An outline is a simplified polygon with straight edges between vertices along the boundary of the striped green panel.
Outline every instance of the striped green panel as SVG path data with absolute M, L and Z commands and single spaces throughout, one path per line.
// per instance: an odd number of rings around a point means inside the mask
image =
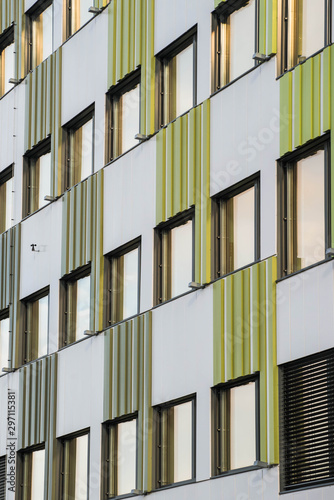
M 267 0 L 258 0 L 259 8 L 259 52 L 263 54 L 266 54 L 266 33 L 266 27 L 267 28 L 266 24 L 267 4 Z
M 14 17 L 15 13 L 15 4 L 14 0 L 2 0 L 0 7 L 0 33 L 1 33 L 11 26 L 11 25 L 15 19 Z
M 8 230 L 0 235 L 0 310 L 6 309 L 9 305 L 11 301 L 10 298 L 10 290 L 11 286 L 10 282 L 12 278 L 11 273 L 12 252 L 11 251 L 11 241 L 12 231 Z
M 277 275 L 276 256 L 235 273 L 214 283 L 213 288 L 213 339 L 214 343 L 213 362 L 213 376 L 215 385 L 243 376 L 260 372 L 260 460 L 271 463 L 278 463 L 278 376 L 276 358 L 276 282 Z
M 208 100 L 201 105 L 193 109 L 187 114 L 177 119 L 158 133 L 156 141 L 156 225 L 195 205 L 195 281 L 204 283 L 210 281 L 211 265 L 211 210 L 210 187 L 210 101 Z
M 143 315 L 122 323 L 105 332 L 104 337 L 104 420 L 109 420 L 138 411 L 138 456 L 137 479 L 138 488 L 147 491 L 152 489 L 151 467 L 152 463 L 152 410 L 151 406 L 152 392 L 152 313 L 148 312 Z
M 272 55 L 277 53 L 277 23 L 278 5 L 277 0 L 268 0 L 267 5 L 267 17 L 268 21 L 267 28 L 267 42 L 266 55 Z
M 296 69 L 294 73 L 294 147 L 297 147 L 302 144 L 302 78 L 303 66 L 299 65 Z M 307 125 L 303 124 L 304 129 Z
M 293 119 L 292 112 L 292 71 L 284 75 L 280 80 L 280 155 L 282 156 L 287 152 L 292 150 L 292 123 Z
M 323 130 L 326 131 L 330 130 L 331 126 L 331 102 L 330 98 L 331 94 L 330 92 L 331 86 L 331 63 L 332 47 L 327 47 L 323 52 L 323 101 L 328 104 L 323 107 Z
M 21 224 L 18 224 L 11 229 L 12 263 L 13 275 L 10 311 L 10 344 L 9 361 L 10 367 L 15 368 L 21 365 L 22 352 L 21 354 L 22 347 L 21 330 L 22 304 L 20 300 L 20 273 L 21 251 Z
M 313 132 L 313 81 L 314 83 L 313 63 L 314 59 L 311 58 L 304 63 L 301 67 L 302 68 L 301 79 L 301 93 L 302 99 L 300 113 L 301 144 L 303 144 L 314 137 Z M 296 121 L 299 123 L 299 120 Z
M 25 0 L 14 0 L 15 4 L 15 14 L 14 35 L 16 63 L 16 78 L 20 79 L 25 77 L 27 73 L 26 42 L 26 25 L 25 4 Z

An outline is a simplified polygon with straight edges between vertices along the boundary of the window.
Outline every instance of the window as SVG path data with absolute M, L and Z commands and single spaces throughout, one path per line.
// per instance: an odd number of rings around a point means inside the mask
M 36 450 L 19 452 L 18 456 L 19 476 L 19 483 L 21 489 L 20 498 L 30 500 L 40 499 L 44 498 L 45 459 L 45 449 L 38 449 Z
M 331 42 L 331 0 L 319 0 L 315 2 L 314 0 L 282 0 L 282 27 L 282 72 L 287 71 L 324 47 Z
M 89 433 L 78 436 L 65 438 L 61 439 L 62 447 L 61 474 L 61 482 L 62 500 L 88 500 L 89 455 Z
M 13 83 L 9 83 L 10 78 L 15 78 L 15 70 L 14 37 L 14 27 L 12 26 L 5 31 L 0 37 L 0 97 L 9 91 L 13 87 Z
M 48 349 L 49 313 L 49 287 L 46 288 L 23 301 L 25 308 L 26 314 L 24 328 L 25 339 L 24 340 L 24 361 L 25 363 L 41 357 L 47 355 Z
M 157 56 L 157 70 L 160 74 L 159 81 L 160 88 L 159 97 L 159 122 L 156 128 L 160 128 L 184 113 L 196 105 L 196 69 L 197 61 L 196 38 L 196 29 L 192 29 L 186 34 Z
M 65 190 L 68 189 L 86 178 L 93 173 L 94 138 L 94 106 L 90 106 L 79 116 L 73 120 L 65 127 L 67 132 L 66 151 L 66 158 L 67 170 L 65 174 Z
M 215 257 L 214 268 L 215 270 L 214 279 L 250 264 L 259 259 L 260 248 L 260 208 L 259 179 L 258 175 L 239 184 L 216 198 L 213 205 L 214 223 L 214 229 L 213 233 L 214 241 L 214 253 Z
M 113 89 L 107 96 L 107 122 L 106 163 L 135 146 L 139 142 L 134 138 L 140 132 L 140 75 L 137 71 L 135 74 L 127 78 Z
M 13 181 L 13 165 L 0 172 L 0 233 L 1 233 L 9 229 L 12 225 L 12 203 Z
M 258 4 L 257 0 L 247 0 L 236 2 L 228 0 L 214 13 L 212 25 L 212 60 L 213 64 L 212 85 L 212 93 L 223 87 L 249 70 L 256 64 L 253 58 L 254 53 L 256 53 L 258 44 L 257 36 L 258 14 Z
M 257 406 L 258 392 L 258 381 L 238 382 L 238 385 L 228 384 L 213 389 L 212 394 L 213 401 L 212 426 L 212 475 L 217 476 L 227 471 L 246 467 L 253 466 L 257 459 L 259 451 L 259 435 L 258 431 L 259 427 Z
M 85 268 L 76 272 L 68 278 L 61 281 L 61 289 L 62 311 L 61 325 L 62 329 L 61 336 L 61 345 L 70 344 L 84 337 L 84 332 L 90 329 L 90 295 L 91 291 L 90 268 Z
M 27 14 L 28 18 L 28 59 L 29 57 L 28 67 L 32 70 L 48 57 L 52 53 L 53 41 L 53 7 L 52 0 L 41 0 L 29 10 Z
M 26 154 L 24 158 L 24 185 L 26 186 L 23 203 L 23 216 L 28 215 L 48 204 L 49 202 L 44 198 L 51 195 L 51 143 L 50 139 L 48 139 Z
M 112 253 L 108 261 L 108 266 L 107 286 L 109 295 L 106 326 L 117 322 L 135 315 L 139 313 L 140 279 L 140 238 L 136 240 Z
M 193 397 L 191 400 L 172 403 L 156 408 L 156 487 L 160 488 L 171 484 L 194 480 L 195 478 L 195 435 L 196 431 L 195 420 L 195 400 Z
M 280 367 L 280 474 L 281 490 L 286 491 L 303 487 L 325 484 L 334 480 L 334 457 L 333 453 L 334 433 L 334 410 L 333 406 L 334 394 L 334 387 L 332 382 L 334 375 L 334 352 L 332 350 L 288 363 Z
M 155 288 L 155 300 L 156 304 L 160 303 L 186 292 L 189 291 L 189 283 L 193 281 L 194 271 L 194 258 L 193 254 L 194 244 L 194 230 L 193 211 L 187 211 L 187 212 L 162 225 L 155 230 L 156 245 L 155 264 L 156 273 Z
M 72 35 L 91 19 L 95 15 L 89 12 L 89 8 L 93 5 L 92 0 L 66 0 L 66 39 Z
M 281 267 L 283 276 L 290 274 L 325 259 L 325 250 L 330 247 L 329 226 L 329 197 L 328 193 L 329 185 L 329 145 L 325 137 L 310 145 L 297 151 L 293 155 L 289 155 L 287 160 L 283 161 L 281 172 L 282 176 L 280 201 L 281 205 L 280 213 L 281 225 Z
M 106 437 L 107 446 L 105 448 L 105 457 L 107 474 L 105 486 L 106 494 L 106 498 L 130 494 L 132 490 L 136 488 L 137 464 L 137 418 L 132 416 L 130 419 L 122 420 L 108 424 L 106 427 L 107 436 Z
M 9 310 L 7 309 L 0 312 L 0 376 L 2 373 L 2 369 L 8 367 L 9 349 L 10 329 Z

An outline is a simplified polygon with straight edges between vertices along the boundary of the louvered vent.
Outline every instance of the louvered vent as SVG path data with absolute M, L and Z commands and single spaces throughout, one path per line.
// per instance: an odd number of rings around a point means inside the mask
M 5 500 L 6 496 L 6 456 L 1 456 L 0 459 L 0 500 Z
M 280 452 L 281 474 L 281 490 L 285 491 L 310 485 L 323 484 L 334 480 L 334 350 L 319 355 L 308 357 L 288 364 L 282 367 L 281 371 L 280 412 Z

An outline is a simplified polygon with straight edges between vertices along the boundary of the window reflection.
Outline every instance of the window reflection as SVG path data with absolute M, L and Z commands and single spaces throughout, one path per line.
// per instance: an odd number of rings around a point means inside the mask
M 187 223 L 176 227 L 171 230 L 171 270 L 172 298 L 189 290 L 188 285 L 192 280 L 192 220 L 189 220 Z
M 233 197 L 233 266 L 235 270 L 246 265 L 254 261 L 254 247 L 255 225 L 254 226 L 255 217 L 254 202 L 255 204 L 254 193 L 255 189 L 253 187 Z
M 29 169 L 27 182 L 28 196 L 28 202 L 27 213 L 32 213 L 49 203 L 44 198 L 46 195 L 50 196 L 51 190 L 51 153 L 49 152 L 35 158 L 31 158 L 28 160 L 29 164 L 28 169 Z
M 52 52 L 53 36 L 53 8 L 51 4 L 47 9 L 46 9 L 33 20 L 32 27 L 32 41 L 33 53 L 32 68 L 34 68 L 47 58 Z
M 77 289 L 76 312 L 76 333 L 75 340 L 81 339 L 84 335 L 84 331 L 90 329 L 90 275 L 80 279 L 76 283 Z
M 93 143 L 94 139 L 93 134 L 93 118 L 92 118 L 79 127 L 69 130 L 69 143 L 70 167 L 69 171 L 68 188 L 80 182 L 93 173 Z
M 5 224 L 4 231 L 8 230 L 12 225 L 12 200 L 13 184 L 13 180 L 11 177 L 4 185 L 3 189 L 2 190 L 0 186 L 0 193 L 5 191 Z
M 31 499 L 44 499 L 44 486 L 45 464 L 45 450 L 39 450 L 31 453 L 32 459 L 31 482 Z
M 254 66 L 254 62 L 252 58 L 255 51 L 255 0 L 250 0 L 247 5 L 231 14 L 229 21 L 230 43 L 230 68 L 229 81 L 231 81 L 243 74 Z
M 297 270 L 301 269 L 325 258 L 325 197 L 324 188 L 325 184 L 324 173 L 324 151 L 320 150 L 315 154 L 297 162 L 297 206 L 296 210 L 297 216 Z
M 123 318 L 126 318 L 136 314 L 138 311 L 138 259 L 139 255 L 138 247 L 130 252 L 126 253 L 123 258 L 124 258 L 124 272 L 123 299 Z
M 231 438 L 230 459 L 230 468 L 234 469 L 252 465 L 256 459 L 255 424 L 255 383 L 252 382 L 246 385 L 242 385 L 231 389 L 230 394 L 230 434 Z
M 2 368 L 8 367 L 9 347 L 9 318 L 5 318 L 1 320 L 0 321 L 0 375 L 2 371 Z
M 139 142 L 135 139 L 135 135 L 139 133 L 140 102 L 140 86 L 138 83 L 133 89 L 123 94 L 120 99 L 120 111 L 119 109 L 121 124 L 120 126 L 121 130 L 121 154 L 134 146 Z
M 48 294 L 40 299 L 31 301 L 26 303 L 27 323 L 26 346 L 25 361 L 28 362 L 43 356 L 47 354 L 48 346 Z
M 3 74 L 2 79 L 3 88 L 2 92 L 3 94 L 9 91 L 15 84 L 9 83 L 9 79 L 15 77 L 15 72 L 14 68 L 15 64 L 14 53 L 15 47 L 14 43 L 9 44 L 1 53 L 2 61 Z
M 117 426 L 117 495 L 129 493 L 136 487 L 136 420 L 132 420 L 128 422 L 119 423 Z
M 63 496 L 62 495 L 63 500 L 88 500 L 88 469 L 89 461 L 88 450 L 89 438 L 88 433 L 84 435 L 70 439 L 63 440 L 63 484 L 62 488 Z
M 175 57 L 175 81 L 176 91 L 175 89 L 176 97 L 176 110 L 175 115 L 176 117 L 181 115 L 193 107 L 193 81 L 194 77 L 193 58 L 193 45 L 186 48 L 177 55 Z

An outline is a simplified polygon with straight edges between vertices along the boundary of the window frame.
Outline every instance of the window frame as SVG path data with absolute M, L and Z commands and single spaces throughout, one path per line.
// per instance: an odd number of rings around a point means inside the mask
M 137 69 L 114 86 L 109 91 L 106 95 L 106 126 L 105 149 L 105 163 L 107 164 L 119 156 L 132 149 L 132 148 L 126 151 L 122 151 L 121 143 L 122 141 L 122 117 L 119 108 L 120 101 L 123 95 L 132 90 L 139 84 L 140 101 L 139 99 L 139 113 L 138 134 L 140 133 L 141 111 L 141 71 Z
M 4 184 L 11 179 L 14 179 L 14 163 L 0 172 L 0 187 Z M 1 208 L 1 198 L 0 201 L 0 234 L 1 234 L 9 229 L 9 228 L 5 229 L 7 210 L 7 198 L 6 196 L 5 203 L 5 209 L 4 216 L 3 216 L 3 212 Z M 13 205 L 12 200 L 10 201 L 11 205 L 11 213 L 12 217 L 11 219 L 13 222 Z M 4 220 L 1 218 L 4 217 Z
M 222 34 L 220 27 L 222 23 L 228 26 L 230 15 L 246 6 L 249 2 L 249 0 L 228 0 L 221 4 L 212 14 L 212 31 L 211 54 L 211 58 L 212 62 L 211 67 L 211 94 L 212 94 L 229 85 L 243 76 L 260 64 L 260 61 L 254 59 L 253 67 L 232 80 L 230 78 L 230 40 L 225 41 L 228 46 L 228 56 L 227 67 L 224 72 L 226 81 L 221 81 L 222 70 L 221 69 Z M 255 0 L 255 29 L 254 54 L 258 53 L 259 49 L 259 0 Z
M 22 449 L 17 451 L 17 465 L 16 486 L 16 490 L 19 498 L 27 498 L 27 500 L 35 500 L 31 496 L 31 491 L 27 491 L 27 496 L 25 496 L 25 492 L 24 487 L 26 486 L 25 477 L 26 472 L 30 472 L 29 473 L 30 477 L 29 476 L 30 489 L 31 487 L 32 458 L 32 453 L 39 451 L 46 450 L 45 442 Z M 24 457 L 29 455 L 29 462 L 26 466 L 28 471 L 25 468 Z M 45 482 L 45 469 L 44 472 L 44 494 L 46 485 Z M 45 459 L 44 468 L 46 469 L 47 465 L 46 460 L 46 454 Z
M 261 199 L 260 172 L 257 173 L 219 193 L 212 198 L 212 250 L 213 248 L 212 257 L 212 280 L 215 280 L 244 268 L 249 267 L 260 260 L 261 240 Z M 247 264 L 239 268 L 232 269 L 231 264 L 231 256 L 228 247 L 228 235 L 233 232 L 234 222 L 230 225 L 226 215 L 225 225 L 227 234 L 222 237 L 220 229 L 221 225 L 221 219 L 222 205 L 225 205 L 236 196 L 246 191 L 254 186 L 254 261 Z M 222 249 L 222 239 L 225 242 L 224 249 Z M 222 253 L 225 256 L 222 258 Z
M 171 264 L 171 247 L 170 236 L 172 229 L 183 225 L 192 220 L 192 276 L 191 281 L 194 281 L 195 271 L 195 210 L 191 208 L 186 211 L 181 213 L 165 222 L 162 223 L 157 226 L 154 231 L 154 306 L 158 305 L 173 299 L 191 291 L 190 289 L 179 295 L 173 296 L 171 294 L 171 273 L 172 269 Z
M 31 171 L 34 166 L 33 164 L 37 162 L 40 158 L 46 154 L 51 153 L 51 138 L 50 136 L 44 140 L 36 146 L 30 150 L 26 152 L 23 158 L 23 193 L 22 216 L 23 218 L 35 212 L 44 207 L 38 207 L 34 209 L 33 204 L 31 198 L 31 193 L 30 189 L 31 179 L 32 172 Z M 52 175 L 52 157 L 51 155 L 50 174 L 50 178 Z M 50 188 L 50 192 L 47 194 L 51 196 L 51 185 Z
M 154 413 L 153 422 L 153 433 L 154 437 L 153 439 L 154 451 L 153 474 L 153 484 L 155 490 L 160 490 L 167 489 L 172 487 L 184 485 L 196 482 L 196 455 L 197 451 L 196 447 L 197 403 L 196 393 L 164 403 L 158 405 L 153 408 Z M 163 439 L 161 426 L 161 412 L 189 402 L 192 404 L 192 478 L 182 481 L 161 485 L 162 469 L 162 444 Z M 167 457 L 167 462 L 169 462 L 169 457 Z
M 139 314 L 140 310 L 141 268 L 141 235 L 139 237 L 125 244 L 108 254 L 105 258 L 105 285 L 107 293 L 107 303 L 105 308 L 104 321 L 105 327 L 109 328 L 110 326 Z M 137 295 L 138 293 L 137 311 L 134 315 L 124 318 L 120 311 L 119 293 L 113 291 L 114 280 L 113 276 L 115 271 L 120 280 L 119 269 L 119 258 L 136 249 L 138 249 L 138 284 Z M 124 286 L 124 274 L 121 278 L 122 281 L 121 286 L 123 292 Z
M 297 225 L 297 221 L 292 219 L 292 225 L 288 228 L 288 212 L 296 213 L 296 166 L 299 161 L 309 157 L 323 149 L 324 153 L 324 212 L 325 226 L 324 230 L 325 238 L 325 250 L 331 247 L 331 198 L 330 194 L 331 172 L 331 148 L 329 134 L 324 134 L 323 136 L 302 146 L 291 153 L 283 156 L 278 163 L 278 247 L 279 251 L 278 258 L 278 264 L 279 278 L 284 278 L 306 270 L 330 259 L 330 256 L 325 255 L 324 259 L 310 265 L 297 270 L 295 265 L 296 255 L 295 257 Z M 289 192 L 291 193 L 289 201 Z
M 22 364 L 26 364 L 39 359 L 43 358 L 48 355 L 49 349 L 48 343 L 49 339 L 50 303 L 50 289 L 49 285 L 23 299 L 21 302 L 24 308 L 23 325 L 23 337 L 24 341 L 22 343 Z M 40 357 L 35 358 L 31 356 L 32 346 L 37 343 L 38 345 L 38 338 L 30 340 L 28 337 L 29 320 L 28 316 L 29 312 L 29 305 L 34 303 L 45 297 L 48 297 L 48 321 L 47 344 L 47 353 Z M 36 327 L 32 322 L 31 327 L 34 329 Z M 33 318 L 30 319 L 33 322 Z
M 255 463 L 260 461 L 260 385 L 259 374 L 254 374 L 246 376 L 217 385 L 211 389 L 211 472 L 211 478 L 237 473 L 244 471 L 251 470 L 259 466 Z M 254 464 L 244 467 L 233 469 L 227 467 L 225 471 L 217 473 L 217 470 L 221 468 L 218 464 L 222 462 L 222 452 L 220 444 L 222 441 L 218 430 L 220 425 L 219 423 L 221 418 L 220 411 L 220 394 L 223 392 L 229 393 L 231 389 L 246 385 L 251 382 L 255 383 L 255 459 Z M 225 436 L 228 435 L 227 440 L 224 440 L 225 452 L 225 459 L 228 465 L 230 461 L 231 440 L 229 431 L 230 427 L 231 415 L 227 415 L 228 424 Z
M 102 425 L 102 432 L 101 436 L 102 440 L 101 444 L 102 448 L 102 492 L 103 497 L 107 499 L 119 498 L 123 498 L 131 496 L 131 491 L 125 494 L 119 495 L 117 493 L 117 459 L 118 455 L 117 432 L 117 428 L 119 424 L 136 420 L 136 469 L 135 473 L 136 481 L 135 490 L 137 488 L 138 474 L 138 436 L 139 425 L 138 412 L 135 413 L 124 415 L 108 421 Z M 109 437 L 109 432 L 111 428 L 115 428 L 116 437 L 115 440 L 115 451 L 114 449 L 115 462 L 113 468 L 113 476 L 112 480 L 110 478 L 110 461 L 109 459 L 111 451 L 111 445 Z M 113 481 L 114 487 L 113 492 L 109 491 L 109 487 L 111 481 Z
M 66 474 L 65 467 L 65 442 L 71 441 L 73 440 L 87 435 L 88 439 L 87 454 L 87 500 L 89 499 L 90 473 L 90 428 L 85 428 L 85 429 L 62 436 L 57 439 L 59 445 L 59 495 L 61 500 L 68 499 L 64 495 L 64 479 Z
M 280 29 L 278 31 L 279 38 L 278 43 L 281 48 L 278 55 L 278 72 L 282 75 L 316 54 L 332 43 L 332 0 L 322 0 L 324 3 L 325 16 L 324 21 L 324 43 L 323 47 L 313 54 L 300 61 L 297 61 L 297 54 L 290 55 L 293 60 L 291 68 L 288 67 L 289 57 L 290 57 L 289 50 L 289 36 L 288 21 L 290 13 L 289 12 L 292 7 L 290 7 L 290 2 L 293 2 L 293 8 L 298 0 L 281 0 L 281 4 L 278 13 Z M 298 37 L 298 28 L 295 24 L 294 29 L 294 39 L 292 43 L 295 48 L 296 45 L 296 41 Z
M 192 45 L 193 45 L 193 101 L 191 109 L 196 106 L 197 102 L 197 24 L 156 55 L 156 79 L 158 83 L 156 87 L 156 107 L 157 111 L 156 118 L 156 130 L 161 129 L 169 123 L 175 120 L 179 116 L 171 117 L 171 104 L 170 99 L 166 103 L 165 92 L 165 70 L 172 59 L 185 49 Z
M 33 38 L 33 24 L 36 19 L 47 9 L 52 5 L 52 29 L 53 31 L 54 18 L 54 5 L 53 0 L 40 0 L 35 4 L 26 12 L 27 32 L 27 48 L 26 52 L 27 58 L 27 70 L 31 71 L 39 65 L 34 59 L 35 58 L 34 51 L 35 50 Z M 52 53 L 53 51 L 53 38 L 52 40 Z M 53 32 L 52 33 L 52 39 L 53 37 Z
M 8 306 L 7 308 L 0 310 L 0 322 L 7 319 L 9 320 L 9 350 L 10 350 L 11 331 L 10 326 L 10 311 Z M 0 365 L 0 377 L 5 375 L 7 373 L 3 372 L 2 373 L 2 368 L 6 368 L 8 367 L 8 363 L 7 366 L 1 367 Z M 9 357 L 9 351 L 8 352 L 8 359 Z M 9 360 L 6 362 L 9 363 Z
M 94 173 L 95 140 L 95 103 L 93 103 L 66 124 L 63 127 L 65 138 L 64 157 L 64 164 L 65 166 L 63 174 L 63 192 L 67 191 L 80 182 L 87 178 L 72 183 L 72 165 L 73 159 L 71 153 L 71 141 L 74 134 L 83 126 L 91 120 L 92 120 L 92 167 L 90 175 Z
M 81 267 L 67 275 L 63 276 L 60 282 L 60 305 L 59 310 L 60 316 L 59 325 L 60 329 L 59 334 L 59 348 L 61 348 L 83 340 L 82 338 L 72 340 L 73 331 L 69 331 L 68 316 L 69 311 L 67 310 L 68 298 L 68 292 L 69 294 L 68 286 L 81 279 L 90 276 L 90 291 L 92 286 L 91 279 L 91 263 Z M 90 313 L 90 321 L 91 319 L 91 311 Z M 90 302 L 90 309 L 91 307 L 91 300 Z M 76 320 L 75 327 L 77 324 Z M 77 301 L 76 306 L 77 308 Z
M 14 28 L 13 24 L 5 30 L 4 30 L 2 34 L 0 34 L 0 63 L 1 67 L 3 66 L 2 59 L 2 54 L 5 49 L 12 44 L 15 43 Z M 0 81 L 0 98 L 10 91 L 11 89 L 9 91 L 5 92 L 5 81 L 3 81 L 3 76 Z M 12 74 L 12 78 L 16 77 Z M 15 71 L 15 66 L 14 69 Z M 2 74 L 2 69 L 1 72 Z

